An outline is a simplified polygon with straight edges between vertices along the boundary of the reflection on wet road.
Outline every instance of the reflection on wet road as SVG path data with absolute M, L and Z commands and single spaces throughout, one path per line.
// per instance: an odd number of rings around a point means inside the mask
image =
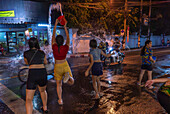
M 136 85 L 137 80 L 140 72 L 140 66 L 141 62 L 139 52 L 135 52 L 131 53 L 129 52 L 126 56 L 123 64 L 112 64 L 106 68 L 108 69 L 103 70 L 104 75 L 100 77 L 101 79 L 102 94 L 101 98 L 97 100 L 93 99 L 95 93 L 93 89 L 92 84 L 91 76 L 87 77 L 84 76 L 84 73 L 89 63 L 89 58 L 73 58 L 67 59 L 70 65 L 75 79 L 75 84 L 71 88 L 68 84 L 63 84 L 63 96 L 64 106 L 59 106 L 57 102 L 58 99 L 56 89 L 56 83 L 53 78 L 49 78 L 47 87 L 48 97 L 48 104 L 49 114 L 80 114 L 84 113 L 91 114 L 120 114 L 131 113 L 135 114 L 140 113 L 142 114 L 147 113 L 155 114 L 156 113 L 161 113 L 159 114 L 166 113 L 157 101 L 155 96 L 157 90 L 160 86 L 160 84 L 155 84 L 155 88 L 153 90 L 149 90 L 146 88 L 141 88 Z M 170 61 L 170 51 L 165 50 L 154 50 L 155 54 L 158 58 L 156 63 L 154 64 L 153 79 L 161 76 L 168 76 L 170 73 L 170 67 L 169 69 Z M 6 86 L 14 92 L 23 99 L 25 100 L 25 89 L 26 85 L 20 82 L 19 82 L 17 78 L 15 78 L 8 80 L 1 80 L 0 82 Z M 34 108 L 40 111 L 40 107 L 42 106 L 42 102 L 41 102 L 39 93 L 37 90 L 33 101 Z M 144 83 L 147 79 L 147 73 L 143 80 Z M 0 75 L 4 75 L 4 74 L 0 74 Z

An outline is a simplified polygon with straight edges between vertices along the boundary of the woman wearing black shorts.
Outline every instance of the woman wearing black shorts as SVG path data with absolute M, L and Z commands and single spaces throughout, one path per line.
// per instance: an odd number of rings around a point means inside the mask
M 148 73 L 148 80 L 152 80 L 152 71 L 153 67 L 152 69 L 152 63 L 155 63 L 155 59 L 154 61 L 152 57 L 153 56 L 151 48 L 152 46 L 152 42 L 149 40 L 148 39 L 145 43 L 145 45 L 141 50 L 142 61 L 141 70 L 140 77 L 139 75 L 139 80 L 137 84 L 140 86 L 141 86 L 141 82 L 144 74 L 146 70 Z M 150 90 L 152 87 L 151 85 Z
M 26 110 L 27 114 L 32 114 L 33 108 L 32 99 L 33 101 L 34 94 L 38 84 L 38 89 L 39 89 L 43 104 L 42 110 L 45 112 L 49 112 L 47 110 L 47 94 L 46 90 L 47 80 L 47 73 L 44 64 L 47 64 L 47 59 L 46 61 L 45 53 L 41 50 L 40 49 L 38 42 L 39 41 L 35 38 L 30 38 L 29 42 L 29 50 L 24 52 L 24 59 L 25 63 L 29 65 L 29 71 L 27 83 L 26 92 Z

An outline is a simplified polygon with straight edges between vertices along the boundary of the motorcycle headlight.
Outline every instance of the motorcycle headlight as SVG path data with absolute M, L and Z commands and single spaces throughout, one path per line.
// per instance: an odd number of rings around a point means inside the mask
M 109 51 L 113 50 L 113 48 L 111 47 L 109 47 Z

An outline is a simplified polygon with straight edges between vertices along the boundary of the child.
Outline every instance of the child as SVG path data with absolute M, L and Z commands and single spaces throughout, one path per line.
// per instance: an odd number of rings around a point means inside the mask
M 89 75 L 89 71 L 92 67 L 92 75 L 93 87 L 95 91 L 96 95 L 95 94 L 95 99 L 99 99 L 100 97 L 100 89 L 101 91 L 100 82 L 100 76 L 103 75 L 102 66 L 101 59 L 100 61 L 100 56 L 101 54 L 106 57 L 110 57 L 112 55 L 110 54 L 106 55 L 102 50 L 97 48 L 97 41 L 94 39 L 90 41 L 90 49 L 91 47 L 90 52 L 90 58 L 91 62 L 88 68 L 85 73 L 85 76 L 88 76 Z

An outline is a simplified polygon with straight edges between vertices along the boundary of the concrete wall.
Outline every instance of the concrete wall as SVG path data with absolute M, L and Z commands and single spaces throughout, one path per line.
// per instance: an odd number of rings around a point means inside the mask
M 138 48 L 138 38 L 137 34 L 135 35 L 129 35 L 129 41 L 128 43 L 126 39 L 126 45 L 130 48 Z M 162 44 L 161 39 L 162 41 L 163 35 L 159 36 L 157 36 L 151 35 L 150 39 L 152 42 L 152 46 L 161 46 Z M 145 45 L 145 40 L 146 42 L 147 38 L 141 38 L 141 42 L 140 45 L 141 47 Z M 164 36 L 165 46 L 167 43 L 168 38 L 170 41 L 170 35 L 168 36 Z

